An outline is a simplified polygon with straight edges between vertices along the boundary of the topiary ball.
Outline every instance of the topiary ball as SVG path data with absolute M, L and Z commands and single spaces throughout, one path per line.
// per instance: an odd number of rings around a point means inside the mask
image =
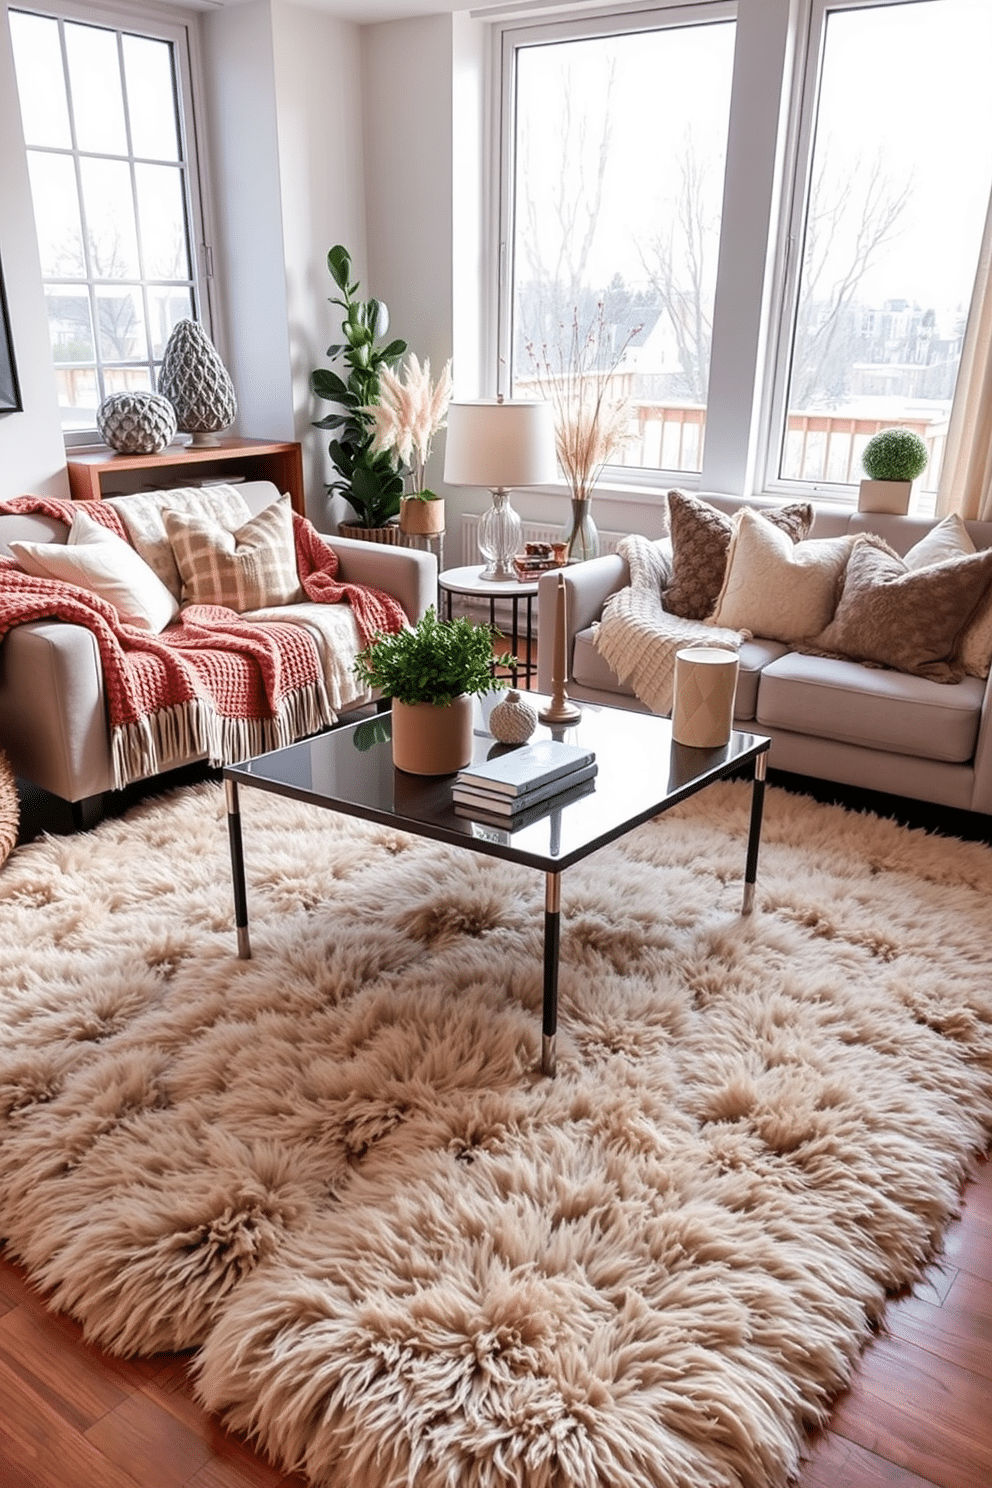
M 915 433 L 907 429 L 894 428 L 881 431 L 867 441 L 862 458 L 863 469 L 869 479 L 879 481 L 914 481 L 922 472 L 928 463 L 928 452 L 924 441 Z

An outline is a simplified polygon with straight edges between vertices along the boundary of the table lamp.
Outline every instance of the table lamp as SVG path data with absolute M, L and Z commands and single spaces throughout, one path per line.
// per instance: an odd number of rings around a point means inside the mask
M 489 487 L 494 502 L 479 521 L 479 551 L 487 563 L 479 577 L 496 581 L 517 578 L 511 561 L 521 545 L 522 523 L 509 500 L 509 487 L 552 482 L 557 479 L 553 413 L 551 402 L 530 400 L 505 400 L 500 398 L 449 404 L 443 479 L 450 485 Z

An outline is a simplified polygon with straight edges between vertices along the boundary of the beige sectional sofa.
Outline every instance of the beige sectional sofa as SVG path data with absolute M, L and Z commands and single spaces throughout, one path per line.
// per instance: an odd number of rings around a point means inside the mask
M 951 683 L 831 656 L 805 654 L 780 641 L 755 638 L 742 643 L 734 726 L 771 737 L 770 766 L 784 771 L 980 813 L 992 813 L 992 688 L 988 679 L 970 675 Z M 608 598 L 631 582 L 626 561 L 616 553 L 566 569 L 568 692 L 576 700 L 648 711 L 596 649 L 594 632 Z M 937 524 L 925 520 L 815 506 L 810 539 L 862 533 L 876 533 L 899 554 L 905 554 Z M 539 687 L 550 691 L 557 573 L 542 576 L 539 594 Z M 992 548 L 992 522 L 964 524 L 976 549 Z M 744 503 L 708 493 L 705 501 L 730 515 Z
M 14 627 L 0 643 L 0 750 L 5 751 L 17 776 L 77 806 L 76 820 L 84 823 L 98 813 L 97 803 L 114 784 L 103 677 L 96 640 L 90 629 L 58 620 L 40 620 Z M 339 558 L 339 580 L 382 590 L 398 599 L 410 621 L 419 618 L 436 599 L 436 559 L 426 552 L 335 537 L 327 539 Z M 48 516 L 0 513 L 0 553 L 10 554 L 10 541 L 65 542 L 69 530 L 65 525 Z M 281 492 L 269 481 L 239 484 L 237 490 L 253 516 L 277 501 Z

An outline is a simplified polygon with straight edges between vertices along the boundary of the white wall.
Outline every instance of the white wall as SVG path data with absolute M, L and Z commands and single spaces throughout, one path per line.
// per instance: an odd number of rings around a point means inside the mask
M 47 324 L 10 39 L 4 5 L 0 36 L 0 266 L 3 271 L 23 412 L 0 414 L 0 499 L 26 493 L 68 496 L 65 458 Z
M 309 514 L 322 524 L 334 524 L 348 512 L 342 497 L 327 498 L 325 488 L 333 472 L 326 450 L 328 433 L 313 428 L 313 421 L 331 411 L 331 405 L 316 399 L 309 388 L 313 369 L 328 365 L 327 347 L 340 339 L 340 309 L 327 301 L 338 292 L 325 266 L 329 249 L 339 242 L 348 248 L 361 274 L 367 261 L 364 189 L 365 161 L 362 134 L 362 94 L 359 26 L 300 6 L 280 3 L 273 7 L 274 63 L 292 407 L 295 439 L 302 445 Z

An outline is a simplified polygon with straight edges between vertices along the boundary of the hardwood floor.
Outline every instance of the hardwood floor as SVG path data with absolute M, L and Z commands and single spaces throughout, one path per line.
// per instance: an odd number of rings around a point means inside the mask
M 165 1355 L 143 1360 L 117 1360 L 86 1344 L 77 1323 L 49 1312 L 20 1269 L 0 1251 L 0 1488 L 278 1488 L 303 1488 L 303 1477 L 282 1475 L 196 1405 L 185 1373 L 189 1355 Z M 891 1302 L 882 1333 L 865 1352 L 852 1387 L 837 1400 L 828 1429 L 812 1442 L 797 1488 L 989 1488 L 992 1478 L 992 1163 L 984 1162 L 966 1193 L 963 1217 L 949 1231 L 944 1256 L 910 1296 Z

